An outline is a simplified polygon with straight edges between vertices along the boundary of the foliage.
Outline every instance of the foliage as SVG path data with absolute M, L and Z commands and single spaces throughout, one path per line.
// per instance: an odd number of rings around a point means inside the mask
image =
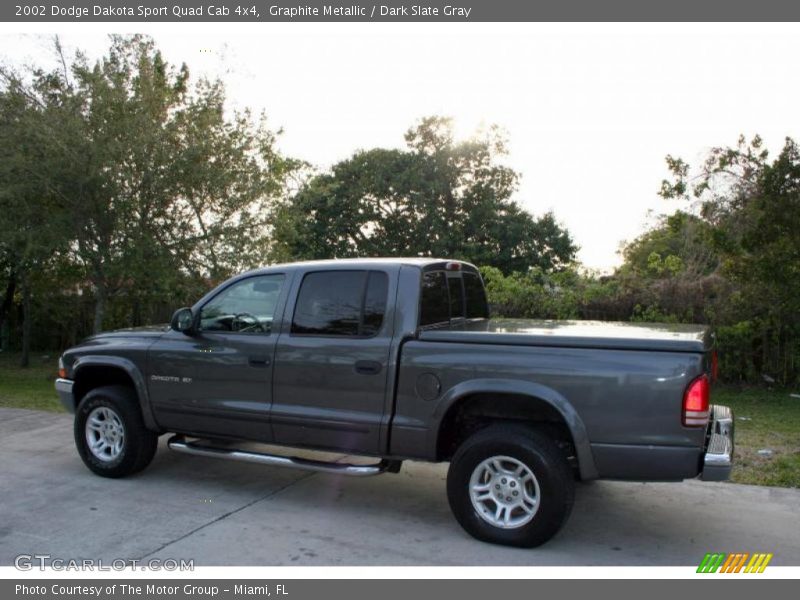
M 545 319 L 573 319 L 578 317 L 578 301 L 582 280 L 575 270 L 548 273 L 536 267 L 523 274 L 516 272 L 506 277 L 500 270 L 494 267 L 481 267 L 481 273 L 484 279 L 493 316 L 502 317 L 519 317 Z
M 694 277 L 706 276 L 714 272 L 719 264 L 719 257 L 711 244 L 712 228 L 700 217 L 682 211 L 678 211 L 673 214 L 662 218 L 656 225 L 625 246 L 622 252 L 624 263 L 623 269 L 645 278 L 676 276 L 685 273 Z
M 652 323 L 676 323 L 680 321 L 678 317 L 663 310 L 657 305 L 650 305 L 644 306 L 640 304 L 635 304 L 630 320 L 633 322 Z
M 510 199 L 517 186 L 518 174 L 497 162 L 506 153 L 506 141 L 494 126 L 467 141 L 455 142 L 450 119 L 429 116 L 407 132 L 405 150 L 375 149 L 359 152 L 309 181 L 285 208 L 282 217 L 291 225 L 277 230 L 277 236 L 283 245 L 283 255 L 298 258 L 324 258 L 360 256 L 435 256 L 466 259 L 478 264 L 496 267 L 505 273 L 525 272 L 531 267 L 549 271 L 565 268 L 573 262 L 577 249 L 568 233 L 558 225 L 551 213 L 535 219 Z
M 0 259 L 6 281 L 17 280 L 26 291 L 37 276 L 47 282 L 35 294 L 34 304 L 59 285 L 63 295 L 93 296 L 93 330 L 125 322 L 135 325 L 151 317 L 159 304 L 235 272 L 261 264 L 269 249 L 274 206 L 286 192 L 288 178 L 301 164 L 280 155 L 275 148 L 276 133 L 267 128 L 263 115 L 256 119 L 248 112 L 228 114 L 222 82 L 201 80 L 192 85 L 187 66 L 170 66 L 149 38 L 113 36 L 108 54 L 93 64 L 79 53 L 70 63 L 62 54 L 63 68 L 53 71 L 34 70 L 21 75 L 5 68 L 0 71 Z
M 781 152 L 772 160 L 758 136 L 748 142 L 741 136 L 736 146 L 713 148 L 697 174 L 690 179 L 690 167 L 680 159 L 671 159 L 672 180 L 663 182 L 662 195 L 667 198 L 695 198 L 700 204 L 700 216 L 710 232 L 707 243 L 719 258 L 717 273 L 731 283 L 732 293 L 723 301 L 712 307 L 713 317 L 720 326 L 721 342 L 737 348 L 732 353 L 741 377 L 751 378 L 757 374 L 765 374 L 786 383 L 797 381 L 800 376 L 800 220 L 800 150 L 794 140 L 787 138 Z

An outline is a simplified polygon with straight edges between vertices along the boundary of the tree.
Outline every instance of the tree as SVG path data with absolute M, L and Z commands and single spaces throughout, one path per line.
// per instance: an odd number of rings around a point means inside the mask
M 0 272 L 4 277 L 4 293 L 0 307 L 0 332 L 2 332 L 14 302 L 15 292 L 20 291 L 22 307 L 22 366 L 28 366 L 31 341 L 33 289 L 50 281 L 53 264 L 59 254 L 65 251 L 68 243 L 60 191 L 50 178 L 62 171 L 48 132 L 57 121 L 50 99 L 38 96 L 39 90 L 26 87 L 18 75 L 8 70 L 0 71 L 4 86 L 0 91 Z
M 758 135 L 748 142 L 742 136 L 735 147 L 714 147 L 695 176 L 684 160 L 667 157 L 672 177 L 661 185 L 664 198 L 695 198 L 699 203 L 701 216 L 712 232 L 711 239 L 721 261 L 720 272 L 735 284 L 736 289 L 727 302 L 727 324 L 739 339 L 748 331 L 750 335 L 752 369 L 760 373 L 770 372 L 785 382 L 795 380 L 800 370 L 800 229 L 800 149 L 794 140 L 787 138 L 779 155 L 772 160 Z
M 712 241 L 713 233 L 711 226 L 700 217 L 683 211 L 677 211 L 671 215 L 664 217 L 653 227 L 625 246 L 622 251 L 625 268 L 634 272 L 641 277 L 664 277 L 681 273 L 694 277 L 710 275 L 719 267 L 719 258 Z
M 93 330 L 101 331 L 112 299 L 122 296 L 128 299 L 134 325 L 142 304 L 154 297 L 165 297 L 185 278 L 220 280 L 232 271 L 259 265 L 268 253 L 273 204 L 283 195 L 287 178 L 299 163 L 281 156 L 275 149 L 276 133 L 267 128 L 263 115 L 256 119 L 247 111 L 230 115 L 225 107 L 225 91 L 222 82 L 201 80 L 192 86 L 187 66 L 170 66 L 149 38 L 112 36 L 108 54 L 94 63 L 79 53 L 71 63 L 62 56 L 63 68 L 50 72 L 37 70 L 29 74 L 30 83 L 17 85 L 18 92 L 49 117 L 37 120 L 35 130 L 48 137 L 50 171 L 38 170 L 36 178 L 55 197 L 69 241 L 67 261 L 79 268 L 79 287 L 88 282 L 95 300 Z M 26 167 L 33 171 L 38 166 L 32 162 Z
M 366 256 L 436 256 L 466 259 L 479 264 L 494 266 L 507 273 L 538 267 L 545 270 L 561 269 L 573 262 L 577 249 L 568 233 L 560 227 L 550 213 L 536 220 L 511 199 L 517 187 L 518 174 L 497 162 L 506 153 L 505 140 L 495 126 L 464 142 L 454 141 L 451 119 L 430 116 L 406 132 L 406 150 L 376 149 L 359 152 L 332 167 L 331 171 L 312 178 L 282 211 L 282 225 L 275 231 L 285 257 L 320 258 Z

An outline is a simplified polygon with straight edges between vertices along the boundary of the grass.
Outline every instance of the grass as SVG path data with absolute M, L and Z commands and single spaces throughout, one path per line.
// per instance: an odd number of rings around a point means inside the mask
M 800 398 L 790 397 L 790 390 L 771 390 L 756 388 L 743 389 L 728 387 L 713 389 L 712 402 L 729 406 L 734 410 L 735 424 L 735 465 L 731 480 L 738 483 L 787 487 L 800 487 Z M 758 450 L 771 450 L 772 454 L 768 456 L 758 454 Z M 800 394 L 800 389 L 794 392 Z
M 735 415 L 735 466 L 731 480 L 737 483 L 787 487 L 800 487 L 800 398 L 791 398 L 788 391 L 751 388 L 716 387 L 712 394 L 712 402 L 731 406 Z M 15 353 L 0 353 L 0 407 L 14 407 L 58 412 L 63 410 L 53 387 L 57 369 L 57 353 L 34 353 L 31 357 L 31 365 L 27 370 L 19 367 L 20 355 Z M 758 455 L 758 450 L 772 450 L 771 456 Z
M 24 408 L 57 412 L 64 411 L 54 389 L 54 381 L 57 376 L 57 366 L 58 353 L 31 353 L 30 368 L 22 369 L 19 365 L 21 356 L 17 353 L 9 353 L 1 352 L 0 357 L 0 407 L 7 407 Z

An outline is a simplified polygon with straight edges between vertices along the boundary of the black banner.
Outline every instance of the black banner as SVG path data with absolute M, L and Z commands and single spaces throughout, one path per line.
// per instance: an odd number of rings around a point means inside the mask
M 244 600 L 269 598 L 273 600 L 349 600 L 355 598 L 379 598 L 383 600 L 401 600 L 429 598 L 456 598 L 460 600 L 484 600 L 497 597 L 606 598 L 646 598 L 650 600 L 672 600 L 676 598 L 706 598 L 713 595 L 732 599 L 751 598 L 756 594 L 768 594 L 772 597 L 789 596 L 796 586 L 792 580 L 763 579 L 759 581 L 717 577 L 716 581 L 706 580 L 529 580 L 523 579 L 477 580 L 392 580 L 381 579 L 361 580 L 336 579 L 332 580 L 170 580 L 164 579 L 142 580 L 7 580 L 0 582 L 0 596 L 6 600 L 88 600 L 92 599 L 111 600 Z
M 739 21 L 795 21 L 800 19 L 800 3 L 783 0 L 762 0 L 758 2 L 743 0 L 672 0 L 668 3 L 637 0 L 494 0 L 408 1 L 386 0 L 379 3 L 352 1 L 348 2 L 273 0 L 266 1 L 240 0 L 219 0 L 211 2 L 192 0 L 118 0 L 113 2 L 98 0 L 50 0 L 43 2 L 20 1 L 0 4 L 0 20 L 22 22 L 172 22 L 176 21 L 203 22 L 510 22 L 597 21 L 601 22 L 662 21 L 734 22 Z

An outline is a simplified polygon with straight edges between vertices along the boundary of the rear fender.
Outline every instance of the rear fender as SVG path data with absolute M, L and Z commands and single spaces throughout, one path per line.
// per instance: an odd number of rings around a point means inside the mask
M 536 383 L 519 380 L 486 378 L 466 381 L 458 384 L 449 390 L 442 398 L 434 412 L 435 428 L 439 432 L 443 420 L 448 411 L 463 399 L 476 394 L 510 394 L 528 396 L 547 403 L 560 413 L 570 432 L 577 456 L 581 478 L 585 480 L 598 478 L 598 474 L 586 429 L 583 422 L 570 402 L 562 395 L 553 389 Z M 439 440 L 434 440 L 435 445 Z

